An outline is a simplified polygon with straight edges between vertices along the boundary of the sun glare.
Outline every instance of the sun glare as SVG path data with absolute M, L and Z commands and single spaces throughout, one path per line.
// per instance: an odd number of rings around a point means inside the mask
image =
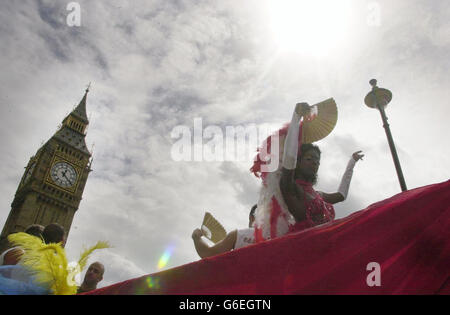
M 323 56 L 329 53 L 347 38 L 346 36 L 350 30 L 350 23 L 351 13 L 349 1 L 345 0 L 269 0 L 268 7 L 270 11 L 271 21 L 271 29 L 275 40 L 281 51 L 292 51 L 305 53 L 311 55 Z

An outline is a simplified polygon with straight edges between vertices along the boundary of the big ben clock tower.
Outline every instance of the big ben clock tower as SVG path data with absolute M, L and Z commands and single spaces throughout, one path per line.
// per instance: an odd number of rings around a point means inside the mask
M 0 252 L 8 247 L 7 237 L 9 234 L 23 231 L 31 224 L 47 225 L 51 223 L 57 223 L 63 226 L 68 235 L 75 213 L 79 207 L 83 192 L 91 167 L 91 154 L 88 150 L 85 143 L 86 129 L 89 123 L 86 113 L 86 103 L 89 87 L 78 106 L 65 118 L 57 131 L 36 153 L 29 161 L 19 185 L 12 203 L 12 207 L 0 237 Z

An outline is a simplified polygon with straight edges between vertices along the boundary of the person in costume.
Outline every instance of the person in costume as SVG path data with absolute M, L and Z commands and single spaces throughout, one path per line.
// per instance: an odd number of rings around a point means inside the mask
M 326 193 L 314 190 L 313 186 L 317 180 L 317 174 L 320 164 L 321 151 L 318 146 L 310 143 L 302 144 L 302 119 L 308 121 L 312 120 L 316 114 L 313 108 L 306 103 L 297 103 L 296 107 L 290 124 L 281 129 L 273 136 L 268 138 L 260 149 L 251 171 L 258 177 L 262 178 L 263 183 L 258 204 L 252 209 L 256 209 L 255 218 L 251 228 L 242 230 L 235 230 L 227 234 L 225 239 L 210 247 L 201 239 L 203 232 L 199 229 L 194 230 L 192 237 L 199 256 L 203 258 L 223 253 L 258 242 L 278 237 L 288 233 L 302 230 L 332 221 L 335 216 L 333 204 L 344 201 L 347 197 L 354 167 L 357 161 L 363 158 L 362 151 L 354 152 L 348 163 L 337 191 L 333 193 Z M 270 171 L 263 167 L 268 164 L 272 164 L 270 158 L 281 159 L 278 169 Z
M 19 262 L 20 258 L 23 253 L 23 250 L 19 247 L 12 247 L 3 252 L 0 256 L 0 266 L 3 265 L 15 265 Z M 25 233 L 41 238 L 44 230 L 44 226 L 36 224 L 34 224 L 29 226 L 25 229 Z
M 256 242 L 278 237 L 290 232 L 298 231 L 332 221 L 336 217 L 332 204 L 343 201 L 347 198 L 349 188 L 355 163 L 363 157 L 360 151 L 355 152 L 349 162 L 338 189 L 336 193 L 327 193 L 319 192 L 313 189 L 317 176 L 321 154 L 320 150 L 315 144 L 301 144 L 303 120 L 311 118 L 312 108 L 306 103 L 297 103 L 296 107 L 290 124 L 278 131 L 279 154 L 282 158 L 279 168 L 273 172 L 264 172 L 262 166 L 265 162 L 261 155 L 261 150 L 251 170 L 256 176 L 261 177 L 263 181 L 255 224 L 255 238 Z M 263 145 L 269 150 L 276 149 L 271 147 L 270 137 Z
M 192 236 L 196 250 L 199 256 L 203 258 L 209 257 L 224 253 L 240 248 L 250 245 L 255 243 L 254 235 L 254 231 L 255 231 L 253 227 L 255 219 L 255 212 L 258 205 L 254 205 L 251 209 L 249 216 L 249 227 L 245 229 L 234 230 L 227 234 L 225 238 L 212 246 L 209 246 L 202 238 L 203 234 L 204 235 L 202 230 L 197 228 L 193 232 Z
M 0 294 L 28 295 L 33 294 L 71 295 L 77 293 L 77 287 L 75 281 L 75 276 L 82 271 L 86 264 L 90 254 L 95 250 L 109 247 L 108 242 L 99 242 L 94 246 L 86 250 L 81 255 L 75 267 L 70 265 L 66 256 L 64 246 L 64 230 L 61 234 L 61 227 L 53 224 L 51 228 L 44 230 L 43 236 L 46 241 L 22 232 L 9 235 L 8 240 L 10 243 L 21 248 L 24 252 L 21 256 L 18 264 L 14 266 L 0 266 Z M 59 241 L 53 244 L 52 240 Z

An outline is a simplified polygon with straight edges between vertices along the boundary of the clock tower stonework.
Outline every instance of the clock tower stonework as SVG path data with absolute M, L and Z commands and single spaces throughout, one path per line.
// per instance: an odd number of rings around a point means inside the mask
M 77 107 L 65 118 L 57 131 L 36 153 L 29 161 L 14 197 L 9 215 L 3 228 L 0 238 L 0 252 L 9 247 L 7 236 L 12 233 L 21 232 L 34 223 L 45 226 L 51 223 L 57 223 L 64 226 L 67 238 L 71 227 L 74 216 L 79 207 L 87 179 L 91 169 L 91 154 L 85 144 L 86 129 L 89 123 L 86 113 L 86 102 L 89 89 L 87 89 L 83 98 Z

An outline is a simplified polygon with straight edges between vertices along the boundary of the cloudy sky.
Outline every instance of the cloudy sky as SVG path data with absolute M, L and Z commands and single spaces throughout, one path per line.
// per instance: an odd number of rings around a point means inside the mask
M 363 150 L 367 157 L 356 166 L 348 200 L 336 206 L 337 217 L 344 217 L 373 203 L 399 193 L 400 189 L 379 113 L 366 107 L 362 101 L 370 89 L 368 81 L 376 77 L 380 86 L 390 89 L 394 96 L 387 113 L 408 188 L 414 188 L 447 180 L 450 176 L 449 117 L 450 4 L 447 0 L 343 1 L 291 1 L 247 0 L 243 1 L 139 0 L 77 1 L 81 10 L 80 26 L 73 25 L 76 9 L 67 10 L 70 1 L 56 0 L 2 1 L 0 13 L 0 142 L 2 149 L 0 168 L 0 226 L 5 222 L 24 167 L 40 146 L 54 134 L 58 125 L 81 99 L 87 84 L 92 82 L 87 105 L 90 122 L 86 140 L 94 155 L 93 167 L 69 236 L 67 247 L 69 258 L 76 259 L 84 246 L 92 245 L 98 240 L 107 240 L 115 247 L 95 254 L 91 259 L 101 261 L 107 266 L 103 286 L 161 270 L 158 262 L 165 252 L 171 255 L 163 270 L 198 260 L 191 238 L 192 229 L 199 227 L 205 211 L 210 211 L 228 230 L 246 227 L 249 209 L 257 201 L 260 182 L 248 171 L 252 160 L 206 161 L 174 161 L 171 151 L 176 140 L 170 134 L 178 125 L 193 129 L 195 118 L 201 118 L 203 127 L 214 126 L 225 133 L 226 126 L 280 125 L 290 120 L 295 103 L 305 101 L 311 104 L 333 97 L 338 104 L 339 120 L 333 134 L 318 143 L 323 153 L 317 189 L 335 192 L 351 152 Z

